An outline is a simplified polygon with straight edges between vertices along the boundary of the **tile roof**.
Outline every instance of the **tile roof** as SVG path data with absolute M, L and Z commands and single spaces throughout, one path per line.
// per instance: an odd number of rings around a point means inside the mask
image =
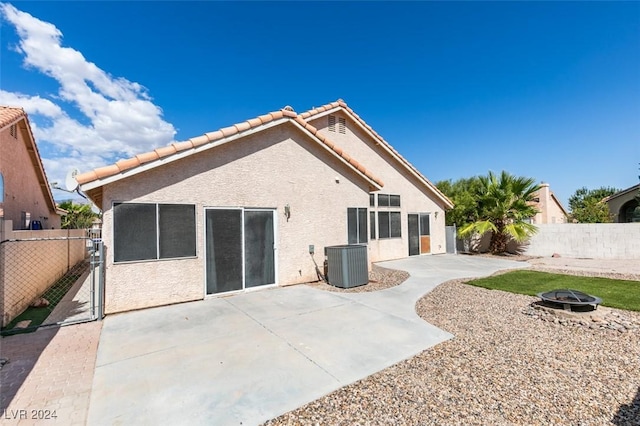
M 24 116 L 26 117 L 26 113 L 22 108 L 5 106 L 0 106 L 0 129 L 5 127 L 8 125 L 12 124 L 19 119 Z
M 207 144 L 212 144 L 248 130 L 256 128 L 281 119 L 290 119 L 320 142 L 326 146 L 335 154 L 377 186 L 382 187 L 384 183 L 362 165 L 324 136 L 314 127 L 302 119 L 289 107 L 286 107 L 281 110 L 273 112 L 196 137 L 183 142 L 176 143 L 126 159 L 118 161 L 114 164 L 77 175 L 76 179 L 80 185 L 85 185 L 96 181 L 114 176 L 149 163 L 155 162 L 178 153 L 185 152 Z
M 45 199 L 51 212 L 57 212 L 57 207 L 50 188 L 46 174 L 28 118 L 27 114 L 22 107 L 18 107 L 0 106 L 0 130 L 4 130 L 8 126 L 15 124 L 24 119 L 27 136 L 24 140 L 26 148 L 37 176 L 39 184 L 44 194 Z M 22 125 L 17 127 L 22 129 Z
M 382 144 L 406 167 L 416 174 L 421 181 L 446 203 L 451 207 L 453 207 L 452 201 L 431 182 L 414 166 L 407 160 L 389 143 L 381 136 L 347 105 L 342 99 L 338 99 L 337 101 L 315 108 L 300 114 L 299 117 L 305 120 L 314 118 L 314 116 L 324 112 L 338 108 L 345 110 L 353 119 L 361 125 L 377 139 Z

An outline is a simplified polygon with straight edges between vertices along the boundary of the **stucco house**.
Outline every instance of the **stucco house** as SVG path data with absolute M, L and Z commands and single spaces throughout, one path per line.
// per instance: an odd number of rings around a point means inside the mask
M 542 183 L 539 190 L 534 195 L 534 200 L 532 204 L 538 209 L 538 213 L 532 218 L 532 223 L 537 224 L 545 224 L 566 223 L 567 221 L 568 213 L 556 196 L 550 189 L 549 184 L 545 183 Z
M 27 115 L 22 108 L 0 106 L 0 221 L 12 221 L 12 230 L 60 228 L 62 211 L 57 208 L 49 186 L 45 172 L 35 141 Z
M 640 218 L 634 217 L 635 210 L 639 205 L 638 200 L 638 196 L 640 193 L 640 184 L 638 184 L 618 192 L 602 200 L 607 203 L 614 222 L 620 223 L 639 222 Z
M 263 287 L 317 281 L 316 263 L 322 268 L 325 246 L 366 243 L 369 263 L 413 255 L 445 253 L 445 211 L 453 206 L 451 201 L 341 100 L 299 114 L 289 107 L 194 138 L 133 157 L 77 176 L 81 189 L 103 212 L 103 238 L 106 249 L 105 313 L 109 313 L 200 299 L 208 296 Z

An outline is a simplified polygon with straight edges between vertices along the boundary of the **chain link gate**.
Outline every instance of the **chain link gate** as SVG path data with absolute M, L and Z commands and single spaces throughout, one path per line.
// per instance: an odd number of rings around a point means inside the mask
M 13 239 L 0 242 L 0 306 L 1 336 L 33 331 L 42 326 L 61 325 L 92 321 L 103 317 L 104 259 L 104 248 L 101 239 L 86 237 L 62 237 Z

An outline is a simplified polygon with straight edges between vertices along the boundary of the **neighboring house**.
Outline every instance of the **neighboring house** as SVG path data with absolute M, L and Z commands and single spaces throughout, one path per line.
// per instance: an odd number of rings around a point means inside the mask
M 627 223 L 636 221 L 640 221 L 640 217 L 636 216 L 634 221 L 634 211 L 639 206 L 638 197 L 640 194 L 640 184 L 638 184 L 607 197 L 603 201 L 607 203 L 614 222 L 621 223 Z
M 540 211 L 532 218 L 532 223 L 537 224 L 545 224 L 566 223 L 568 215 L 567 212 L 553 192 L 550 189 L 548 183 L 542 183 L 540 189 L 535 193 L 533 205 Z
M 0 106 L 0 219 L 11 220 L 13 224 L 13 230 L 60 228 L 62 211 L 57 208 L 50 189 L 44 169 L 34 138 L 27 115 L 22 108 Z
M 445 210 L 452 207 L 452 202 L 344 103 L 340 100 L 298 115 L 289 107 L 188 140 L 136 156 L 77 176 L 81 189 L 103 212 L 103 237 L 106 248 L 106 313 L 201 299 L 207 296 L 259 287 L 316 281 L 324 260 L 324 246 L 367 243 L 369 263 L 425 253 L 445 253 Z

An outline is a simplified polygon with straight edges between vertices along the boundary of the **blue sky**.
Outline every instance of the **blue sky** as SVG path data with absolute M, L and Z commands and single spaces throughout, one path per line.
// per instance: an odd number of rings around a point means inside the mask
M 23 106 L 29 115 L 50 181 L 63 181 L 67 170 L 74 167 L 84 171 L 291 105 L 298 113 L 341 98 L 433 182 L 504 170 L 548 183 L 564 203 L 580 187 L 612 186 L 622 189 L 638 183 L 640 156 L 640 2 L 205 2 L 4 2 L 0 8 L 0 104 Z M 69 195 L 56 191 L 57 200 Z

